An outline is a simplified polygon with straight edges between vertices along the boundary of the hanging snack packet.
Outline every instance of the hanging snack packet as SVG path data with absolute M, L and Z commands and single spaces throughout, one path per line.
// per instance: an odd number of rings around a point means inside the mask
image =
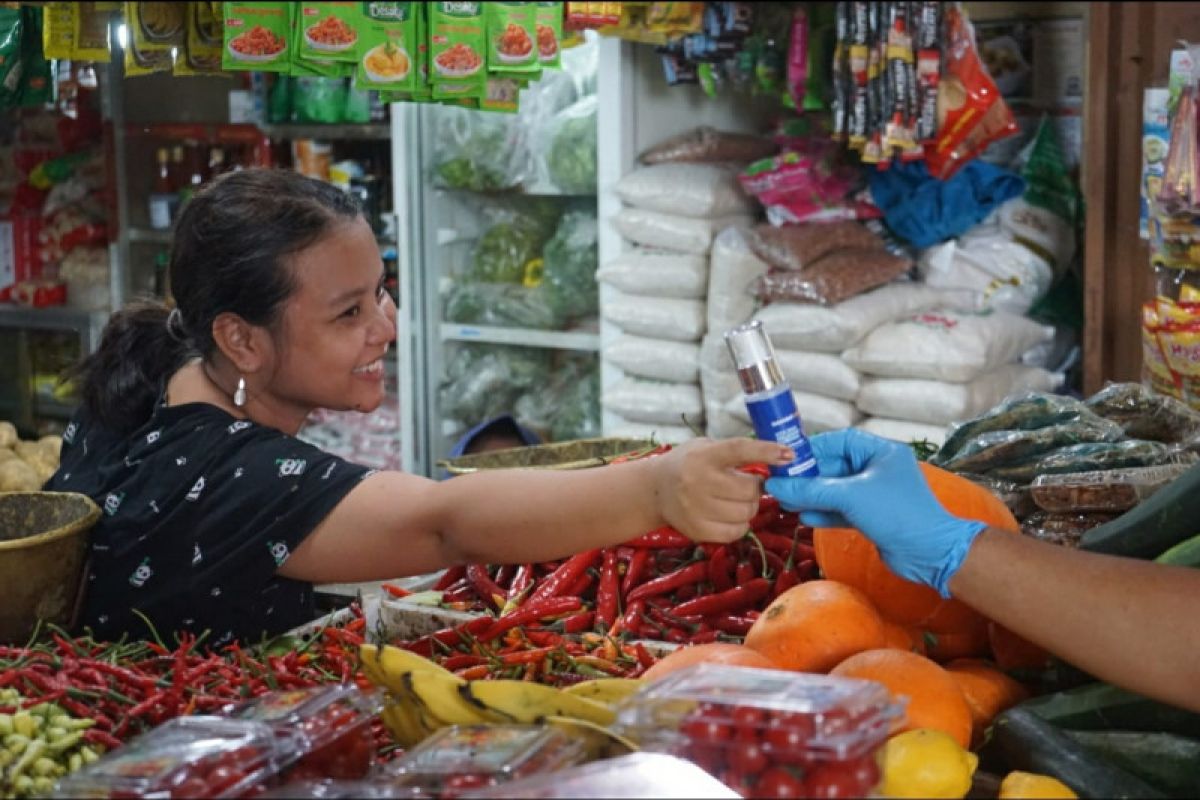
M 49 59 L 71 59 L 74 43 L 75 14 L 78 4 L 70 2 L 49 2 L 44 5 L 42 47 L 45 57 Z
M 272 72 L 287 72 L 289 68 L 288 43 L 291 30 L 292 3 L 278 2 L 225 2 L 222 15 L 224 22 L 224 45 L 222 53 L 222 68 L 229 70 L 250 70 Z
M 1167 215 L 1193 213 L 1200 209 L 1200 155 L 1197 144 L 1197 115 L 1196 86 L 1188 85 L 1183 88 L 1171 122 L 1170 141 L 1161 186 L 1156 199 L 1158 207 Z
M 177 55 L 174 72 L 177 75 L 198 75 L 219 73 L 221 68 L 221 27 L 219 21 L 212 13 L 212 4 L 208 2 L 188 2 L 186 16 L 186 41 L 182 56 Z
M 93 2 L 81 2 L 76 4 L 73 52 L 71 56 L 72 60 L 97 61 L 106 61 L 110 60 L 109 41 L 109 24 L 112 12 L 99 8 L 104 4 Z
M 297 57 L 306 60 L 312 59 L 352 63 L 358 60 L 359 29 L 363 17 L 359 6 L 369 9 L 372 5 L 393 5 L 388 3 L 380 4 L 343 1 L 339 2 L 302 2 L 298 4 L 296 23 L 299 29 L 297 43 Z
M 563 2 L 537 2 L 535 15 L 536 29 L 536 43 L 540 65 L 545 68 L 559 68 L 561 64 L 561 47 L 560 42 L 563 37 Z
M 429 57 L 431 62 L 430 82 L 433 86 L 432 97 L 436 99 L 466 95 L 481 96 L 485 87 L 485 23 L 481 2 L 435 2 L 428 4 Z
M 17 7 L 9 8 L 0 7 L 0 108 L 8 108 L 16 105 L 18 99 L 20 79 L 22 70 L 21 55 L 22 31 L 23 27 L 21 10 Z
M 414 13 L 416 2 L 371 2 L 363 5 L 361 57 L 357 64 L 354 84 L 356 88 L 411 91 L 415 85 L 417 75 L 414 59 L 417 43 L 417 25 Z
M 127 27 L 127 45 L 124 52 L 125 75 L 129 77 L 168 71 L 172 69 L 174 59 L 172 51 L 178 51 L 184 43 L 186 5 L 181 3 L 159 2 L 125 2 L 125 16 Z
M 916 137 L 921 145 L 932 145 L 937 133 L 938 113 L 937 101 L 941 70 L 942 53 L 941 49 L 942 3 L 935 0 L 931 2 L 920 2 L 916 24 L 918 110 L 916 122 Z
M 23 6 L 21 10 L 23 23 L 22 28 L 21 60 L 23 65 L 18 88 L 18 102 L 21 107 L 36 108 L 50 102 L 53 98 L 52 71 L 41 47 L 43 35 L 42 23 L 43 17 L 42 10 L 29 6 Z
M 425 2 L 414 3 L 415 51 L 416 72 L 410 97 L 411 102 L 428 102 L 432 100 L 432 90 L 430 70 L 429 19 L 429 9 L 432 4 Z
M 946 30 L 945 73 L 938 87 L 938 132 L 934 144 L 927 148 L 926 156 L 930 174 L 944 181 L 995 140 L 1020 132 L 1012 114 L 978 55 L 969 23 L 959 3 L 954 3 L 946 11 Z
M 534 43 L 537 35 L 535 7 L 533 3 L 523 2 L 488 2 L 485 7 L 487 38 L 487 59 L 489 72 L 512 73 L 516 76 L 540 71 L 539 56 Z

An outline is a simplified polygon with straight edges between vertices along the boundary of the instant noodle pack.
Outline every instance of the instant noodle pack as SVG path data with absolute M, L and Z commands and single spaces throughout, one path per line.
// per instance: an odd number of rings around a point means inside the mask
M 564 4 L 560 2 L 275 2 L 226 2 L 220 4 L 222 37 L 221 67 L 226 70 L 248 70 L 334 77 L 353 77 L 355 88 L 383 92 L 385 101 L 443 102 L 475 108 L 516 112 L 520 90 L 539 77 L 543 68 L 559 68 L 563 34 Z

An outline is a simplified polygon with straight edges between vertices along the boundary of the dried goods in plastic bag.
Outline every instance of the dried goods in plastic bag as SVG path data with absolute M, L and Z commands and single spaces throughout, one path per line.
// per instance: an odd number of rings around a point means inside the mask
M 1073 548 L 1077 548 L 1085 532 L 1117 518 L 1118 514 L 1101 512 L 1067 513 L 1051 513 L 1043 511 L 1033 513 L 1021 523 L 1021 532 L 1026 536 L 1050 543 Z
M 1044 475 L 1168 464 L 1179 464 L 1190 465 L 1197 460 L 1195 455 L 1177 447 L 1157 442 L 1130 439 L 1122 441 L 1106 441 L 1084 442 L 1059 448 L 1041 457 L 1037 462 L 1037 473 L 1028 480 L 1033 480 L 1036 475 Z
M 1189 466 L 1181 464 L 1164 465 L 1071 473 L 1039 475 L 1030 486 L 1032 498 L 1042 510 L 1057 513 L 1091 511 L 1123 512 L 1135 506 L 1180 476 Z
M 1171 443 L 1182 442 L 1200 432 L 1200 412 L 1195 411 L 1179 400 L 1156 393 L 1144 386 L 1134 383 L 1111 383 L 1083 402 L 1096 413 L 1121 425 L 1128 437 Z
M 605 358 L 627 374 L 637 377 L 670 382 L 695 383 L 699 378 L 699 344 L 622 334 L 604 349 Z
M 1038 368 L 1013 364 L 1004 365 L 969 382 L 959 383 L 919 379 L 864 378 L 855 402 L 866 413 L 944 426 L 972 418 L 1014 393 L 1030 391 L 1053 391 L 1061 385 L 1063 376 Z
M 624 332 L 648 337 L 687 342 L 699 341 L 705 332 L 705 311 L 703 301 L 691 299 L 670 298 L 630 295 L 614 291 L 606 300 L 601 314 Z
M 749 215 L 739 214 L 703 219 L 634 208 L 625 208 L 612 217 L 612 224 L 621 235 L 635 244 L 687 253 L 705 255 L 709 253 L 714 237 L 727 227 L 749 227 L 753 221 Z
M 722 131 L 710 126 L 701 126 L 661 141 L 641 153 L 637 159 L 644 165 L 674 162 L 709 163 L 750 162 L 771 156 L 778 148 L 771 140 L 750 134 Z
M 699 384 L 671 383 L 645 380 L 627 377 L 603 392 L 601 402 L 605 409 L 632 422 L 678 425 L 685 419 L 696 425 L 702 424 L 704 411 Z
M 944 68 L 938 87 L 938 132 L 932 146 L 926 148 L 926 161 L 931 175 L 943 180 L 947 179 L 966 163 L 973 159 L 995 140 L 1020 132 L 1013 115 L 979 57 L 970 24 L 958 2 L 947 7 L 945 15 L 946 42 Z
M 613 189 L 623 202 L 634 207 L 689 217 L 708 218 L 752 212 L 753 203 L 743 191 L 734 170 L 723 165 L 707 164 L 659 164 L 638 168 L 622 177 Z
M 989 474 L 1002 479 L 1027 482 L 1043 472 L 1038 469 L 1041 457 L 1056 449 L 1083 444 L 1109 444 L 1118 442 L 1124 434 L 1120 426 L 1085 410 L 1078 417 L 1056 425 L 1028 430 L 992 430 L 978 435 L 968 441 L 951 457 L 942 463 L 947 469 L 957 472 L 971 472 Z M 998 471 L 1005 467 L 1034 468 L 1032 474 L 1014 469 L 1011 474 Z M 1059 471 L 1079 471 L 1090 467 L 1081 464 L 1076 470 L 1064 469 Z
M 913 263 L 909 259 L 875 248 L 845 248 L 829 253 L 801 271 L 774 270 L 756 279 L 754 286 L 755 295 L 764 303 L 779 302 L 808 302 L 833 305 L 895 280 L 909 270 Z
M 946 309 L 938 309 L 917 314 L 907 319 L 883 325 L 873 330 L 860 343 L 842 353 L 845 360 L 861 372 L 882 377 L 920 378 L 958 382 L 969 381 L 1004 364 L 1017 362 L 1023 353 L 1038 344 L 1053 339 L 1054 328 L 1039 324 L 1027 318 L 1003 312 L 970 313 Z
M 708 286 L 709 260 L 700 255 L 686 254 L 648 248 L 634 248 L 601 267 L 596 273 L 596 279 L 626 293 L 689 299 L 704 299 Z M 738 290 L 744 292 L 750 279 Z M 714 263 L 716 250 L 714 245 Z
M 453 322 L 506 327 L 520 327 L 546 330 L 562 327 L 563 321 L 548 304 L 542 287 L 529 288 L 518 284 L 492 283 L 459 283 L 452 288 L 446 301 L 445 316 L 447 320 Z
M 990 476 L 971 473 L 960 473 L 961 476 L 987 489 L 1004 502 L 1009 509 L 1019 521 L 1038 511 L 1038 506 L 1034 502 L 1029 487 L 1010 481 L 1000 480 Z
M 595 278 L 598 247 L 598 227 L 595 215 L 587 211 L 571 211 L 563 214 L 555 233 L 545 245 L 543 253 L 543 269 L 541 285 L 547 304 L 556 316 L 567 321 L 595 315 L 598 307 L 598 286 Z
M 850 221 L 824 223 L 812 223 L 777 227 L 769 225 L 757 225 L 748 236 L 749 245 L 756 255 L 775 269 L 800 271 L 811 265 L 824 256 L 837 250 L 849 248 L 871 248 L 883 250 L 884 246 L 881 238 L 858 222 Z
M 943 466 L 952 458 L 970 441 L 982 434 L 994 431 L 1008 431 L 1031 430 L 1064 423 L 1091 413 L 1079 400 L 1066 396 L 1035 391 L 1018 396 L 1009 398 L 976 418 L 954 426 L 941 450 L 930 459 L 932 463 Z
M 769 266 L 753 253 L 747 241 L 747 231 L 739 228 L 727 228 L 719 233 L 713 242 L 708 264 L 708 276 L 706 313 L 708 330 L 722 332 L 747 321 L 759 306 L 751 291 L 752 284 L 757 277 L 766 274 Z

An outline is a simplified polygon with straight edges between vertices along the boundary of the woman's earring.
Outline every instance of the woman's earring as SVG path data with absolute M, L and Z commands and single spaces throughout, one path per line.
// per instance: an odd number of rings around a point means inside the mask
M 244 377 L 239 376 L 238 384 L 233 397 L 234 405 L 240 408 L 245 405 L 246 399 L 246 386 Z

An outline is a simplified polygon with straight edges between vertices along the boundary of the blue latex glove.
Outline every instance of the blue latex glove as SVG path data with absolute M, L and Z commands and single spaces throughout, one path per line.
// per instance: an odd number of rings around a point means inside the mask
M 885 564 L 899 576 L 934 588 L 944 597 L 950 597 L 947 584 L 963 563 L 976 536 L 988 527 L 984 522 L 964 520 L 949 514 L 935 497 L 919 469 L 910 447 L 853 428 L 813 436 L 810 440 L 822 477 L 769 478 L 764 488 L 788 510 L 801 512 L 801 521 L 813 527 L 856 527 L 875 543 Z

